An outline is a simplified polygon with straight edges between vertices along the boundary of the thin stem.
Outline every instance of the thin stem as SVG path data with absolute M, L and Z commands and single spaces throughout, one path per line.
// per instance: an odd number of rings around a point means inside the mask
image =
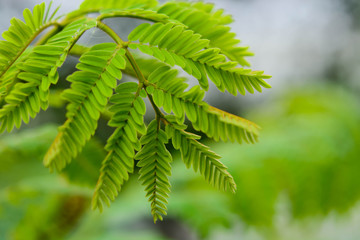
M 102 20 L 108 18 L 114 18 L 118 17 L 123 18 L 132 18 L 145 20 L 153 22 L 161 22 L 165 23 L 169 22 L 169 20 L 165 18 L 157 17 L 156 15 L 152 16 L 146 15 L 141 15 L 141 13 L 137 13 L 126 11 L 113 11 L 115 12 L 100 14 L 97 18 L 97 20 Z
M 68 14 L 67 14 L 65 19 L 68 20 L 76 18 L 80 16 L 83 16 L 88 14 L 100 12 L 102 10 L 99 8 L 94 8 L 94 9 L 78 10 L 73 11 Z
M 148 94 L 147 95 L 152 106 L 154 110 L 156 115 L 156 118 L 159 122 L 160 120 L 166 125 L 170 123 L 167 119 L 166 119 L 164 114 L 161 111 L 156 105 L 153 99 L 152 95 Z
M 140 82 L 144 83 L 143 84 L 147 81 L 140 69 L 134 58 L 131 53 L 127 48 L 126 50 L 126 56 L 132 67 L 136 75 Z
M 100 21 L 97 22 L 97 27 L 106 33 L 118 44 L 122 47 L 125 47 L 127 45 L 119 36 L 114 30 L 107 25 L 103 23 Z
M 145 78 L 136 62 L 134 58 L 128 49 L 127 50 L 126 55 L 136 74 L 138 79 L 139 79 L 139 84 L 142 84 L 142 86 L 146 85 L 147 80 Z M 161 111 L 156 105 L 154 101 L 152 96 L 149 94 L 147 94 L 147 95 L 154 110 L 156 114 L 156 118 L 160 123 L 160 120 L 166 120 L 165 117 L 165 116 Z
M 132 66 L 133 70 L 134 70 L 137 77 L 142 85 L 142 86 L 147 85 L 147 81 L 141 71 L 134 58 L 128 49 L 126 55 L 129 61 Z M 156 105 L 154 101 L 152 96 L 149 94 L 147 94 L 149 100 L 156 114 L 156 118 L 160 124 L 160 120 L 161 120 L 166 124 L 164 121 L 168 121 L 165 118 L 165 116 L 161 111 Z M 157 126 L 160 127 L 160 126 L 161 125 Z
M 106 33 L 118 44 L 122 47 L 124 47 L 126 51 L 125 55 L 130 63 L 140 83 L 143 84 L 146 80 L 141 71 L 134 58 L 130 52 L 127 48 L 127 43 L 123 41 L 117 33 L 111 28 L 107 25 L 99 21 L 97 27 Z
M 120 45 L 126 49 L 126 54 L 125 54 L 133 69 L 138 79 L 141 83 L 144 83 L 146 80 L 135 60 L 130 51 L 127 49 L 127 45 L 128 43 L 123 41 L 114 30 L 109 27 L 109 26 L 105 24 L 100 21 L 98 21 L 98 23 L 97 27 L 109 35 L 116 43 Z
M 76 44 L 70 49 L 69 54 L 71 55 L 80 57 L 82 55 L 90 50 L 90 48 L 88 47 L 77 44 Z
M 126 47 L 126 54 L 125 54 L 133 69 L 139 81 L 139 87 L 141 87 L 142 88 L 147 81 L 141 71 L 139 67 L 131 53 L 127 48 L 127 43 L 122 40 L 117 34 L 115 31 L 105 24 L 99 21 L 97 27 L 106 33 L 118 44 L 122 47 Z M 156 105 L 151 95 L 148 94 L 148 97 L 155 111 L 156 115 L 156 119 L 160 122 L 160 120 L 166 121 L 165 116 L 161 111 Z
M 165 18 L 164 19 L 160 18 L 164 16 L 163 14 L 158 14 L 163 16 L 156 17 L 156 16 L 152 17 L 145 14 L 143 15 L 135 13 L 131 10 L 121 10 L 115 11 L 117 10 L 114 11 L 110 13 L 104 13 L 99 15 L 96 19 L 100 21 L 107 18 L 114 18 L 118 17 L 129 18 L 133 18 L 145 20 L 155 22 L 169 22 L 169 20 Z M 68 14 L 66 18 L 65 19 L 67 20 L 71 19 L 72 20 L 77 17 L 82 16 L 93 13 L 97 13 L 101 12 L 102 8 L 92 8 L 94 9 L 78 10 L 74 11 Z
M 81 18 L 81 16 L 77 16 L 76 18 L 66 19 L 61 22 L 53 21 L 51 25 L 53 25 L 56 27 L 50 31 L 41 38 L 34 44 L 36 45 L 41 45 L 45 43 L 46 43 L 46 41 L 57 33 L 61 31 L 63 29 L 69 24 L 74 21 L 78 18 Z
M 125 55 L 130 63 L 142 87 L 146 80 L 141 71 L 134 58 L 130 52 L 127 48 L 127 42 L 124 42 L 118 35 L 114 30 L 107 25 L 99 21 L 97 27 L 106 33 L 118 44 L 122 47 L 125 48 L 126 52 Z
M 41 45 L 47 42 L 47 40 L 57 33 L 61 31 L 62 29 L 63 28 L 58 25 L 57 26 L 40 38 L 35 44 L 35 46 Z

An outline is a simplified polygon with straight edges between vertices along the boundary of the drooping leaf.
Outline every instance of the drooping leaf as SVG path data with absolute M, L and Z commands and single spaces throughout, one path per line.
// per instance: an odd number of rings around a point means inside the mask
M 134 162 L 135 150 L 140 150 L 140 145 L 137 137 L 133 138 L 129 136 L 137 136 L 137 132 L 144 134 L 146 130 L 143 120 L 143 116 L 146 110 L 145 104 L 139 94 L 141 89 L 135 82 L 126 82 L 128 83 L 123 83 L 117 87 L 117 93 L 110 100 L 113 104 L 110 109 L 114 114 L 109 124 L 111 126 L 117 128 L 107 142 L 106 149 L 109 153 L 103 161 L 102 166 L 92 202 L 93 209 L 98 208 L 102 210 L 104 203 L 109 204 L 111 199 L 113 201 L 118 194 L 124 182 L 128 180 L 129 174 L 133 172 L 134 166 Z
M 16 65 L 18 71 L 14 70 L 16 75 L 16 83 L 5 97 L 5 104 L 0 110 L 0 132 L 2 132 L 7 128 L 8 132 L 12 130 L 14 126 L 20 127 L 22 121 L 29 123 L 29 116 L 34 118 L 41 109 L 46 110 L 48 106 L 48 100 L 49 88 L 51 84 L 56 84 L 59 77 L 57 70 L 64 62 L 70 49 L 74 43 L 85 31 L 97 25 L 94 20 L 80 19 L 70 24 L 57 34 L 51 37 L 45 45 L 36 46 L 26 59 L 25 61 Z
M 100 114 L 105 108 L 109 97 L 111 97 L 117 80 L 122 78 L 121 69 L 125 68 L 125 62 L 124 57 L 125 51 L 117 45 L 113 43 L 106 43 L 96 45 L 80 58 L 80 63 L 76 66 L 79 70 L 68 77 L 67 80 L 71 82 L 71 88 L 64 92 L 63 96 L 69 103 L 67 107 L 67 119 L 63 126 L 59 127 L 59 133 L 48 151 L 44 159 L 44 165 L 52 170 L 56 169 L 59 171 L 65 167 L 81 150 L 85 144 L 95 132 Z
M 151 212 L 155 223 L 158 220 L 163 220 L 162 216 L 167 214 L 167 199 L 169 196 L 171 186 L 168 178 L 171 174 L 171 167 L 170 163 L 172 159 L 171 155 L 164 145 L 168 140 L 165 132 L 158 128 L 158 121 L 154 120 L 148 126 L 146 134 L 142 137 L 140 141 L 143 146 L 140 151 L 136 154 L 135 159 L 139 160 L 137 165 L 140 169 L 139 174 L 140 174 L 139 179 L 146 188 L 146 196 L 151 204 Z

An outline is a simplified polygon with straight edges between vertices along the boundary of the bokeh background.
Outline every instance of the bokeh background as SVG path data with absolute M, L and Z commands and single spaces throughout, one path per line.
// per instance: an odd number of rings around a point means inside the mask
M 116 202 L 101 214 L 91 211 L 89 205 L 93 187 L 98 176 L 98 169 L 105 154 L 102 148 L 110 130 L 102 120 L 95 139 L 88 144 L 81 155 L 61 174 L 49 174 L 42 164 L 42 158 L 56 134 L 56 128 L 65 121 L 63 103 L 54 98 L 51 109 L 41 114 L 27 126 L 11 134 L 0 135 L 0 239 L 110 239 L 142 240 L 163 239 L 211 239 L 230 239 L 259 240 L 266 239 L 351 240 L 360 239 L 360 53 L 360 1 L 353 0 L 211 0 L 220 8 L 233 15 L 235 22 L 231 25 L 244 45 L 249 45 L 256 56 L 249 58 L 253 68 L 274 76 L 270 81 L 273 88 L 257 94 L 235 97 L 212 90 L 206 98 L 209 103 L 228 111 L 248 118 L 262 126 L 260 142 L 254 145 L 242 145 L 218 143 L 203 139 L 218 153 L 233 175 L 238 186 L 236 195 L 218 192 L 206 184 L 201 177 L 186 169 L 176 153 L 172 178 L 172 194 L 170 199 L 168 215 L 163 222 L 153 224 L 144 192 L 135 175 L 126 183 Z M 23 8 L 31 8 L 42 1 L 28 0 L 0 0 L 0 33 L 8 29 L 12 16 L 20 18 Z M 122 36 L 126 36 L 141 21 L 122 20 L 108 21 Z M 81 43 L 87 45 L 110 40 L 95 30 L 91 30 L 81 39 Z M 56 4 L 62 4 L 60 12 L 65 13 L 77 8 L 81 0 L 55 0 Z M 61 77 L 73 72 L 77 58 L 70 58 L 61 69 Z M 67 87 L 66 82 L 62 81 L 59 87 Z

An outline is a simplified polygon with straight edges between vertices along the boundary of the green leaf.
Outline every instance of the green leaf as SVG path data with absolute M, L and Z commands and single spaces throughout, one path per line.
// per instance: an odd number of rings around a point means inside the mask
M 213 10 L 213 6 L 209 7 L 209 3 L 195 2 L 179 2 L 168 2 L 159 7 L 158 13 L 163 13 L 170 17 L 170 19 L 176 20 L 184 24 L 191 30 L 201 35 L 203 39 L 210 39 L 210 46 L 214 48 L 220 48 L 223 54 L 227 56 L 230 60 L 235 61 L 244 66 L 251 66 L 246 60 L 245 57 L 252 56 L 254 53 L 249 52 L 247 47 L 238 46 L 240 40 L 236 39 L 236 34 L 229 31 L 231 27 L 225 26 L 233 21 L 230 15 L 223 15 L 222 10 Z
M 80 58 L 80 63 L 78 67 L 82 71 L 77 71 L 67 78 L 72 84 L 71 89 L 65 90 L 63 96 L 66 100 L 70 102 L 67 108 L 67 120 L 60 129 L 57 137 L 48 151 L 44 159 L 44 164 L 52 170 L 55 168 L 59 171 L 67 165 L 81 150 L 87 140 L 94 134 L 100 114 L 105 109 L 108 99 L 112 94 L 114 90 L 109 86 L 116 85 L 116 80 L 114 76 L 111 77 L 107 75 L 106 80 L 103 78 L 104 73 L 108 71 L 110 66 L 116 71 L 121 72 L 121 69 L 117 68 L 113 62 L 116 57 L 121 56 L 123 57 L 124 53 L 118 45 L 105 43 L 96 45 L 92 48 Z M 75 147 L 70 149 L 66 149 L 67 136 L 75 136 L 77 132 L 85 130 Z M 107 59 L 104 61 L 92 61 L 94 55 L 93 50 L 97 53 L 102 51 L 101 56 Z M 99 71 L 88 70 L 92 68 L 99 69 Z M 115 83 L 108 84 L 109 80 Z
M 237 62 L 227 62 L 225 55 L 222 55 L 219 48 L 208 48 L 209 40 L 205 39 L 199 39 L 200 35 L 171 23 L 164 24 L 162 23 L 156 23 L 156 33 L 152 33 L 152 38 L 148 39 L 147 35 L 154 25 L 147 23 L 139 25 L 129 36 L 129 40 L 134 40 L 146 38 L 150 45 L 146 45 L 141 43 L 131 43 L 130 45 L 133 49 L 137 48 L 144 53 L 155 57 L 167 63 L 171 66 L 178 65 L 185 71 L 198 79 L 201 87 L 207 91 L 209 85 L 207 78 L 213 81 L 217 88 L 222 92 L 226 90 L 233 95 L 237 95 L 238 91 L 242 94 L 245 94 L 244 88 L 250 93 L 254 93 L 254 89 L 260 92 L 262 91 L 261 86 L 267 88 L 271 87 L 262 79 L 268 79 L 269 75 L 265 75 L 260 71 L 252 71 L 248 69 L 237 68 Z M 155 83 L 164 74 L 166 67 L 162 69 L 156 69 L 160 72 L 155 72 L 149 76 L 149 81 Z M 175 46 L 181 46 L 180 48 Z
M 182 126 L 172 119 L 168 117 L 168 121 L 172 124 L 167 125 L 167 130 L 168 136 L 172 138 L 172 142 L 175 149 L 180 150 L 182 158 L 185 164 L 189 168 L 191 165 L 196 173 L 198 170 L 210 184 L 222 190 L 226 191 L 235 192 L 236 186 L 232 176 L 225 170 L 227 169 L 220 161 L 220 156 L 213 152 L 206 146 L 197 141 L 195 141 L 201 137 L 187 132 L 183 130 L 186 126 Z
M 16 18 L 10 20 L 11 25 L 8 30 L 2 33 L 2 37 L 6 40 L 4 41 L 0 41 L 0 86 L 1 88 L 1 83 L 6 77 L 7 73 L 16 61 L 23 55 L 25 50 L 30 44 L 43 30 L 47 28 L 50 24 L 44 17 L 44 12 L 50 10 L 51 5 L 45 10 L 45 3 L 42 4 L 34 6 L 33 13 L 28 9 L 25 9 L 23 13 L 24 18 L 25 22 L 22 21 Z
M 158 128 L 158 122 L 154 119 L 149 125 L 146 133 L 141 140 L 143 146 L 141 150 L 136 154 L 135 159 L 139 160 L 137 165 L 140 169 L 139 174 L 140 174 L 139 179 L 145 187 L 147 197 L 148 197 L 151 204 L 151 212 L 153 216 L 154 222 L 162 219 L 162 215 L 166 215 L 166 207 L 168 195 L 170 192 L 170 185 L 168 177 L 171 175 L 171 168 L 170 163 L 172 159 L 171 155 L 166 148 L 165 144 L 167 141 L 167 137 L 164 131 Z
M 24 122 L 28 122 L 28 116 L 34 118 L 40 110 L 39 105 L 43 108 L 47 108 L 47 98 L 50 85 L 55 84 L 58 80 L 59 76 L 57 73 L 57 69 L 62 66 L 69 51 L 73 43 L 80 37 L 82 33 L 96 24 L 95 20 L 80 19 L 70 24 L 57 34 L 50 38 L 46 44 L 42 46 L 38 46 L 34 48 L 33 52 L 29 54 L 24 62 L 20 63 L 16 66 L 18 69 L 16 79 L 17 83 L 13 86 L 5 98 L 5 104 L 0 110 L 0 124 L 3 124 L 2 130 L 6 124 L 8 131 L 11 131 L 14 125 L 20 128 L 19 122 L 14 123 L 14 119 L 22 118 Z M 13 114 L 22 114 L 17 116 L 13 118 Z M 58 54 L 54 55 L 55 48 Z M 22 111 L 18 111 L 17 108 L 22 108 Z M 50 50 L 48 54 L 45 50 Z M 60 54 L 60 48 L 62 51 Z
M 116 90 L 117 94 L 111 98 L 111 102 L 114 104 L 111 109 L 114 113 L 113 117 L 109 123 L 112 126 L 117 128 L 107 142 L 106 149 L 108 153 L 102 164 L 99 178 L 93 198 L 92 203 L 93 209 L 99 208 L 100 212 L 102 210 L 104 203 L 109 203 L 114 200 L 120 190 L 122 185 L 128 178 L 128 174 L 133 172 L 134 162 L 135 150 L 139 150 L 138 143 L 137 132 L 142 133 L 144 126 L 143 116 L 145 113 L 145 104 L 141 98 L 136 93 L 140 91 L 138 84 L 131 82 L 127 82 L 119 85 Z M 115 185 L 117 187 L 107 192 L 105 191 L 109 185 Z M 135 110 L 140 107 L 141 111 Z M 137 120 L 133 122 L 135 118 Z

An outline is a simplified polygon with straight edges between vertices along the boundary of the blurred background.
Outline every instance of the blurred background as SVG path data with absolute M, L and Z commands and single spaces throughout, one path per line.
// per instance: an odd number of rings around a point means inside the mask
M 237 194 L 229 194 L 220 192 L 207 185 L 202 177 L 185 168 L 176 152 L 171 180 L 172 186 L 168 215 L 163 222 L 153 224 L 145 194 L 135 175 L 124 186 L 123 190 L 112 206 L 101 214 L 91 211 L 89 205 L 101 162 L 106 154 L 102 149 L 110 130 L 105 120 L 101 120 L 96 136 L 85 148 L 82 154 L 61 174 L 50 174 L 42 165 L 43 155 L 56 135 L 57 127 L 65 121 L 63 103 L 54 98 L 50 109 L 16 133 L 0 135 L 0 239 L 109 239 L 144 240 L 181 239 L 194 240 L 201 239 L 218 240 L 234 239 L 255 240 L 270 239 L 347 240 L 360 239 L 360 101 L 360 1 L 353 0 L 211 0 L 220 8 L 233 15 L 235 21 L 231 26 L 241 40 L 243 45 L 249 45 L 255 56 L 248 59 L 253 70 L 263 70 L 274 77 L 268 82 L 274 87 L 257 94 L 238 97 L 219 93 L 213 88 L 206 98 L 209 103 L 255 122 L 262 127 L 260 142 L 254 145 L 242 145 L 217 143 L 204 139 L 222 158 L 238 185 Z M 22 10 L 41 2 L 33 0 L 0 0 L 0 33 L 8 28 L 12 17 L 22 18 Z M 108 21 L 122 36 L 126 36 L 140 21 L 130 22 L 126 19 Z M 81 40 L 82 45 L 110 41 L 97 30 L 90 30 Z M 56 4 L 62 4 L 60 12 L 65 13 L 77 8 L 81 0 L 55 0 Z M 62 77 L 72 72 L 77 59 L 69 58 L 60 71 Z M 69 86 L 62 80 L 60 87 Z

